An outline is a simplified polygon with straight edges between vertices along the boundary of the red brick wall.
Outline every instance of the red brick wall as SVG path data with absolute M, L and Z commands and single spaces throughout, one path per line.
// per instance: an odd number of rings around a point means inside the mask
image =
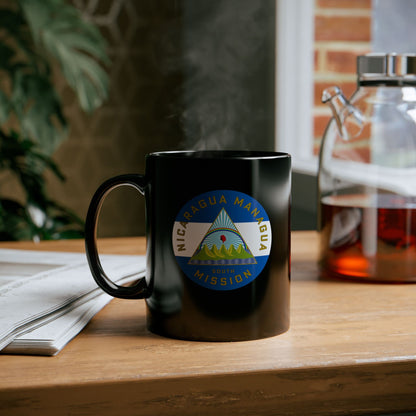
M 371 0 L 315 0 L 315 42 L 314 103 L 313 113 L 314 125 L 314 154 L 318 154 L 321 140 L 326 126 L 331 116 L 329 109 L 321 103 L 322 92 L 327 86 L 336 85 L 341 86 L 347 98 L 356 90 L 356 56 L 371 52 Z

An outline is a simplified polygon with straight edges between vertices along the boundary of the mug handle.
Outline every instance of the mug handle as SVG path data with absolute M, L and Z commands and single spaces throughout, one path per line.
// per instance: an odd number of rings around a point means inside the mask
M 120 286 L 113 282 L 106 274 L 101 264 L 97 247 L 97 240 L 96 235 L 99 213 L 105 198 L 113 189 L 122 186 L 131 186 L 137 190 L 144 196 L 147 185 L 147 181 L 143 175 L 135 174 L 127 174 L 114 177 L 107 180 L 97 189 L 91 200 L 87 214 L 85 228 L 85 243 L 86 253 L 90 269 L 94 279 L 98 285 L 100 287 L 111 296 L 126 299 L 138 299 L 148 297 L 151 293 L 144 277 L 140 278 L 133 286 Z

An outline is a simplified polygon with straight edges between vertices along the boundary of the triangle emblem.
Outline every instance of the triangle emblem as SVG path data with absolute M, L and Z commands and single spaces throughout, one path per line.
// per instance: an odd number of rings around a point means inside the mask
M 222 208 L 218 215 L 205 234 L 190 260 L 188 264 L 197 265 L 233 265 L 256 264 L 257 262 L 236 226 L 224 208 Z

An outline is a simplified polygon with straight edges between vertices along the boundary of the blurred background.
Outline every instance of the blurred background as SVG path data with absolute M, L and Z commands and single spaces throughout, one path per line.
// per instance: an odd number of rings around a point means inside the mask
M 71 91 L 62 84 L 65 101 L 65 109 L 71 128 L 70 137 L 57 151 L 55 156 L 67 179 L 63 184 L 50 177 L 50 190 L 58 199 L 84 217 L 88 203 L 94 191 L 104 179 L 121 173 L 144 173 L 144 154 L 155 151 L 182 149 L 242 148 L 274 150 L 275 0 L 215 0 L 205 1 L 183 0 L 79 0 L 73 2 L 82 12 L 84 16 L 97 24 L 107 40 L 111 62 L 109 67 L 110 81 L 110 93 L 108 101 L 91 116 L 85 115 L 77 106 Z M 144 235 L 144 200 L 133 189 L 115 189 L 103 206 L 99 232 L 101 236 Z
M 294 163 L 292 229 L 316 229 L 317 157 L 323 132 L 330 118 L 329 109 L 320 103 L 322 90 L 331 85 L 340 85 L 348 97 L 356 87 L 356 56 L 370 52 L 411 52 L 414 36 L 408 36 L 413 27 L 415 8 L 411 0 L 180 0 L 73 0 L 68 3 L 74 6 L 84 19 L 97 27 L 106 41 L 109 61 L 103 65 L 109 79 L 108 98 L 91 113 L 84 112 L 80 107 L 73 90 L 58 72 L 54 73 L 54 85 L 62 100 L 62 108 L 68 123 L 68 136 L 53 152 L 53 159 L 66 178 L 63 183 L 51 172 L 46 172 L 46 186 L 51 197 L 84 219 L 92 194 L 104 179 L 123 173 L 144 173 L 144 154 L 154 151 L 184 149 L 247 149 L 288 151 L 292 154 Z M 131 189 L 116 189 L 107 199 L 103 208 L 99 231 L 100 237 L 144 235 L 144 199 Z M 19 193 L 15 180 L 3 171 L 0 176 L 0 193 L 7 196 Z M 1 0 L 1 5 L 14 4 L 13 0 Z

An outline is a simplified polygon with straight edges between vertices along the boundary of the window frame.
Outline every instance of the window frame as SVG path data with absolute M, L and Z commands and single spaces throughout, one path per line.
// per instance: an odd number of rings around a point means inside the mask
M 276 83 L 275 146 L 276 150 L 291 153 L 292 159 L 293 171 L 301 173 L 316 175 L 318 170 L 318 159 L 313 153 L 313 96 L 314 52 L 314 20 L 315 0 L 276 0 Z

